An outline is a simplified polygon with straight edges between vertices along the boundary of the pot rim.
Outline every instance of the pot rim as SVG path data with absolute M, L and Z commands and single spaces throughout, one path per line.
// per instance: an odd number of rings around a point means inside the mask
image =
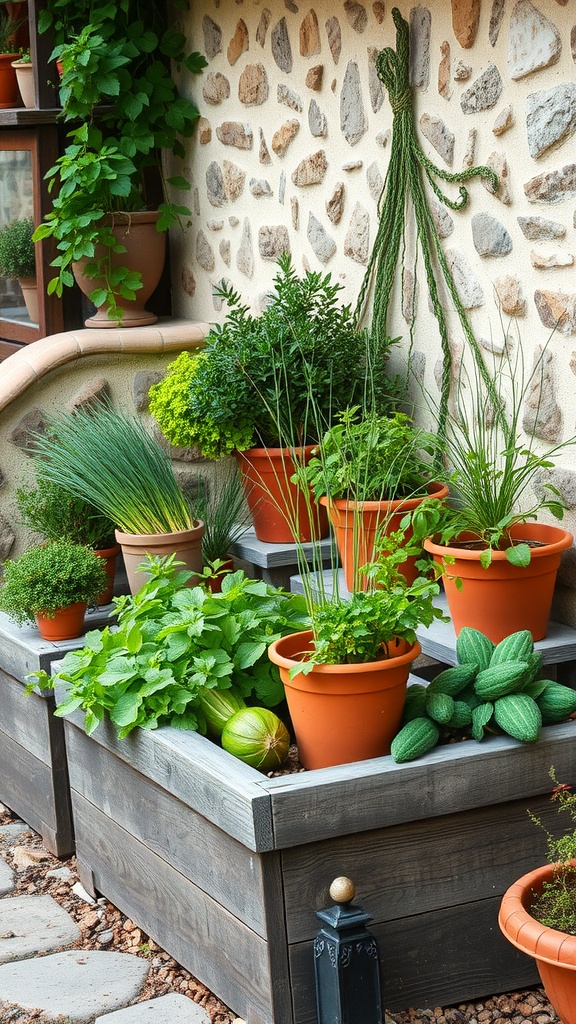
M 549 927 L 537 921 L 525 907 L 530 905 L 531 890 L 539 886 L 550 878 L 555 865 L 545 864 L 527 873 L 514 882 L 503 895 L 498 916 L 498 924 L 505 937 L 517 948 L 538 960 L 554 966 L 576 971 L 576 936 Z M 547 940 L 547 954 L 538 952 L 538 944 L 545 935 Z M 555 942 L 557 946 L 557 957 L 550 955 L 550 947 Z M 571 862 L 576 868 L 576 861 Z
M 241 450 L 236 449 L 233 453 L 238 460 L 244 459 L 248 462 L 250 457 L 257 458 L 291 457 L 291 452 L 308 454 L 317 448 L 317 444 L 309 444 L 303 446 L 281 447 L 262 447 L 254 446 L 250 448 Z
M 168 533 L 146 534 L 136 534 L 124 533 L 117 529 L 115 531 L 115 536 L 120 546 L 129 544 L 142 545 L 158 542 L 169 541 L 176 539 L 183 541 L 196 538 L 204 529 L 204 522 L 201 520 L 196 520 L 196 525 L 185 530 Z
M 510 532 L 515 539 L 522 540 L 539 540 L 543 542 L 541 547 L 531 548 L 531 559 L 542 557 L 561 552 L 571 547 L 574 539 L 573 534 L 563 528 L 548 524 L 534 522 L 518 523 L 511 527 Z M 455 547 L 448 544 L 444 545 L 430 537 L 424 540 L 423 545 L 425 550 L 437 557 L 442 558 L 449 557 L 457 560 L 474 561 L 479 561 L 481 555 L 488 547 L 473 550 Z M 506 551 L 493 549 L 492 556 L 492 561 L 506 561 Z M 475 536 L 468 531 L 462 531 L 455 539 Z
M 366 674 L 381 670 L 383 666 L 387 668 L 398 668 L 413 661 L 421 652 L 421 647 L 418 641 L 411 645 L 406 640 L 398 640 L 404 650 L 400 654 L 377 661 L 356 664 L 334 665 L 314 665 L 313 674 L 336 675 L 345 675 L 351 672 Z M 269 645 L 268 654 L 271 661 L 278 666 L 287 670 L 302 662 L 302 658 L 291 657 L 281 652 L 280 648 L 285 644 L 300 638 L 300 654 L 304 651 L 307 645 L 312 650 L 311 643 L 314 632 L 310 629 L 288 634 Z
M 412 510 L 429 497 L 434 499 L 441 500 L 448 496 L 449 492 L 448 486 L 440 482 L 434 481 L 428 484 L 428 495 L 423 495 L 416 497 L 409 497 L 391 500 L 375 500 L 357 501 L 350 499 L 333 499 L 328 495 L 318 498 L 319 503 L 330 509 L 331 505 L 339 511 L 351 511 L 356 510 L 374 512 L 382 509 L 397 510 Z

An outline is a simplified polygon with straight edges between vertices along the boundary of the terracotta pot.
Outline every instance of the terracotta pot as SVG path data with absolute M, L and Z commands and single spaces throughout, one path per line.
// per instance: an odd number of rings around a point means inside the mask
M 156 231 L 156 224 L 160 216 L 159 212 L 142 211 L 128 214 L 114 214 L 113 219 L 113 232 L 126 251 L 112 255 L 112 265 L 126 267 L 131 270 L 138 270 L 142 275 L 142 288 L 138 290 L 136 300 L 118 303 L 123 308 L 122 327 L 138 327 L 154 323 L 159 318 L 144 308 L 146 302 L 154 292 L 161 278 L 165 261 L 166 233 Z M 97 278 L 83 276 L 83 268 L 88 261 L 82 260 L 72 265 L 75 279 L 83 293 L 88 297 L 102 282 Z M 85 321 L 85 326 L 109 329 L 120 327 L 119 320 L 109 319 L 107 305 L 100 306 L 95 315 Z M 102 256 L 102 251 L 97 246 L 96 257 Z
M 537 523 L 527 523 L 514 526 L 509 532 L 518 543 L 523 540 L 542 542 L 542 546 L 532 548 L 530 564 L 526 567 L 514 567 L 506 558 L 504 551 L 494 551 L 491 565 L 484 569 L 480 562 L 481 551 L 441 545 L 429 538 L 423 544 L 437 564 L 444 566 L 443 582 L 456 635 L 466 626 L 479 630 L 496 643 L 513 632 L 529 628 L 536 642 L 546 636 L 553 594 L 561 553 L 572 545 L 573 535 L 558 527 Z M 466 540 L 470 535 L 462 534 L 461 539 Z M 461 590 L 457 584 L 456 580 L 461 581 Z
M 29 108 L 36 108 L 36 102 L 34 76 L 34 69 L 32 63 L 23 63 L 16 61 L 11 64 L 15 71 L 19 90 L 24 107 Z
M 39 324 L 39 307 L 37 283 L 36 278 L 18 278 L 18 282 L 22 292 L 23 297 L 30 321 L 35 324 Z
M 0 54 L 0 109 L 12 108 L 21 106 L 17 80 L 15 70 L 11 64 L 20 57 L 18 53 L 13 53 L 9 54 Z
M 320 503 L 327 507 L 336 537 L 341 562 L 344 569 L 347 588 L 351 592 L 367 589 L 368 579 L 357 571 L 373 559 L 375 542 L 379 531 L 388 534 L 398 529 L 403 516 L 420 505 L 427 497 L 398 499 L 394 501 L 371 501 L 357 502 L 345 499 L 331 499 L 327 497 L 320 497 Z M 416 557 L 407 558 L 401 569 L 410 584 L 417 578 Z M 443 500 L 448 494 L 448 487 L 439 483 L 430 483 L 428 496 Z M 406 532 L 407 540 L 412 536 L 412 530 Z
M 106 549 L 99 549 L 94 552 L 98 557 L 105 559 L 105 567 L 108 578 L 108 584 L 106 588 L 98 597 L 96 602 L 98 606 L 106 605 L 111 602 L 114 590 L 116 561 L 117 557 L 120 552 L 120 547 L 118 544 Z
M 145 572 L 138 571 L 138 567 L 144 560 L 147 554 L 166 556 L 176 553 L 176 559 L 184 563 L 186 567 L 196 573 L 201 572 L 203 564 L 201 546 L 201 540 L 204 530 L 204 523 L 199 520 L 197 525 L 190 529 L 167 534 L 141 535 L 126 534 L 115 530 L 116 539 L 122 550 L 130 590 L 133 595 L 139 591 L 149 577 Z M 197 576 L 192 576 L 187 586 L 194 586 L 198 581 Z
M 65 608 L 58 610 L 54 616 L 49 618 L 38 612 L 35 616 L 40 634 L 45 640 L 58 641 L 77 638 L 84 633 L 84 618 L 87 607 L 86 602 L 77 602 Z
M 378 757 L 389 753 L 391 741 L 398 731 L 402 716 L 410 664 L 421 653 L 420 645 L 398 640 L 393 644 L 393 656 L 376 662 L 354 665 L 316 665 L 309 674 L 298 673 L 291 679 L 289 670 L 303 660 L 303 654 L 313 650 L 311 630 L 288 635 L 273 643 L 268 650 L 269 659 L 279 668 L 296 737 L 300 762 L 309 770 Z
M 234 571 L 234 563 L 232 558 L 224 561 L 217 576 L 207 577 L 205 581 L 206 587 L 213 593 L 221 593 L 223 580 L 226 575 Z
M 302 542 L 308 542 L 326 537 L 328 533 L 328 520 L 325 512 L 315 504 L 311 491 L 309 500 L 290 479 L 296 468 L 289 448 L 253 448 L 245 451 L 235 453 L 246 492 L 247 501 L 252 515 L 256 536 L 261 541 L 271 543 L 293 543 L 296 539 Z M 296 451 L 298 455 L 302 454 L 306 463 L 316 446 L 310 445 Z M 294 536 L 291 524 L 298 524 L 298 538 Z
M 529 913 L 534 891 L 539 893 L 544 882 L 552 879 L 553 865 L 545 865 L 523 876 L 507 890 L 502 899 L 498 921 L 500 927 L 506 938 L 518 949 L 535 958 L 537 967 L 548 998 L 563 1024 L 576 1024 L 576 937 L 548 927 L 535 920 Z

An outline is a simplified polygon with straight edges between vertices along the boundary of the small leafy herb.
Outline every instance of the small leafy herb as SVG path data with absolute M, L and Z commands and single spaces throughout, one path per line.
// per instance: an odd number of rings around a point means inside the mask
M 105 588 L 108 581 L 103 560 L 91 550 L 81 545 L 62 540 L 31 548 L 26 551 L 16 560 L 7 560 L 3 566 L 0 591 L 0 608 L 18 623 L 33 622 L 35 614 L 40 613 L 50 619 L 59 610 L 77 602 L 92 603 Z
M 284 696 L 278 673 L 265 656 L 268 644 L 289 632 L 305 627 L 308 622 L 302 597 L 284 593 L 260 581 L 251 580 L 240 570 L 223 578 L 222 593 L 213 595 L 202 587 L 184 587 L 191 574 L 178 569 L 173 556 L 168 559 L 149 557 L 144 570 L 151 576 L 136 595 L 115 598 L 118 615 L 117 627 L 87 633 L 84 648 L 67 653 L 58 674 L 51 678 L 44 670 L 31 674 L 29 687 L 52 688 L 55 682 L 63 684 L 68 694 L 56 713 L 62 717 L 79 708 L 85 712 L 85 730 L 90 735 L 106 715 L 110 717 L 122 739 L 137 726 L 151 730 L 162 724 L 206 732 L 206 723 L 200 699 L 205 690 L 235 688 L 244 697 L 254 696 L 258 703 L 274 707 Z
M 62 488 L 45 480 L 38 480 L 35 487 L 20 487 L 16 493 L 16 501 L 22 524 L 39 534 L 49 541 L 66 539 L 89 547 L 95 550 L 110 548 L 115 544 L 114 531 L 114 523 L 108 518 L 102 515 L 91 505 L 67 492 Z

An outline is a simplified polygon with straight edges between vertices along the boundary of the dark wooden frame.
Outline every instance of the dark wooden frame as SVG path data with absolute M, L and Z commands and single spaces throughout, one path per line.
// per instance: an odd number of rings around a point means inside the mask
M 497 915 L 500 897 L 515 878 L 545 859 L 546 839 L 527 817 L 528 806 L 554 831 L 560 826 L 550 796 L 549 766 L 555 765 L 559 779 L 573 779 L 576 767 L 576 721 L 544 729 L 537 745 L 523 745 L 506 737 L 492 737 L 481 744 L 472 741 L 439 748 L 417 762 L 396 766 L 389 757 L 269 780 L 201 736 L 166 728 L 117 740 L 109 723 L 87 738 L 78 712 L 64 723 L 80 877 L 86 887 L 107 897 L 250 1024 L 316 1024 L 312 942 L 319 925 L 315 910 L 330 904 L 327 890 L 333 878 L 347 873 L 357 885 L 358 900 L 373 917 L 371 928 L 379 941 L 386 1007 L 392 1009 L 456 1003 L 537 983 L 533 962 L 513 948 L 499 933 Z

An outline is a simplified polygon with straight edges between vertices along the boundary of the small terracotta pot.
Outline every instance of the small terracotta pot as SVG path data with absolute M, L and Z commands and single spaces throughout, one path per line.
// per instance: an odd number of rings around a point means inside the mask
M 321 539 L 328 535 L 328 520 L 325 511 L 317 506 L 310 491 L 309 500 L 304 494 L 290 479 L 296 468 L 289 448 L 253 448 L 248 450 L 235 452 L 258 540 L 270 543 L 294 543 L 296 539 L 303 543 Z M 311 445 L 295 451 L 307 463 L 315 447 Z M 297 539 L 292 528 L 292 524 L 299 526 Z
M 38 612 L 35 616 L 40 634 L 45 640 L 58 641 L 77 638 L 84 632 L 84 618 L 87 607 L 86 602 L 77 602 L 65 608 L 58 610 L 54 616 L 49 618 Z
M 183 562 L 188 569 L 195 573 L 201 572 L 203 564 L 201 546 L 201 540 L 204 530 L 204 522 L 198 521 L 197 525 L 190 529 L 167 534 L 141 535 L 126 534 L 116 530 L 115 534 L 117 542 L 121 546 L 130 590 L 133 595 L 137 593 L 149 578 L 146 573 L 138 570 L 138 566 L 144 561 L 147 554 L 166 556 L 175 553 L 178 561 Z M 195 586 L 198 581 L 198 576 L 192 576 L 187 586 Z
M 99 549 L 94 552 L 97 556 L 105 560 L 105 567 L 108 579 L 108 584 L 106 588 L 98 597 L 96 602 L 98 606 L 106 605 L 111 602 L 114 590 L 116 561 L 117 557 L 120 552 L 120 547 L 118 544 L 106 549 Z
M 28 314 L 29 318 L 32 323 L 39 324 L 39 305 L 37 283 L 36 278 L 24 278 L 20 277 L 18 282 L 21 289 L 24 301 Z
M 135 300 L 123 300 L 118 304 L 123 308 L 122 327 L 139 327 L 157 322 L 158 317 L 144 308 L 147 301 L 153 293 L 161 278 L 165 262 L 166 232 L 157 232 L 156 225 L 161 213 L 154 211 L 140 211 L 128 214 L 118 213 L 106 219 L 113 225 L 112 232 L 126 251 L 112 255 L 112 265 L 140 271 L 142 278 L 142 287 L 137 291 Z M 88 261 L 84 259 L 72 265 L 73 274 L 82 292 L 88 297 L 102 282 L 97 278 L 83 276 L 83 268 Z M 100 306 L 96 313 L 85 321 L 86 326 L 106 329 L 117 328 L 120 322 L 109 318 L 107 305 Z M 96 246 L 96 259 L 104 253 Z
M 516 524 L 510 531 L 514 541 L 542 541 L 542 546 L 531 548 L 531 560 L 527 567 L 515 567 L 506 558 L 505 551 L 494 551 L 491 565 L 484 569 L 480 562 L 481 551 L 453 546 L 444 546 L 431 539 L 425 540 L 424 547 L 445 570 L 443 580 L 450 613 L 456 634 L 465 626 L 477 629 L 496 643 L 516 631 L 530 629 L 536 642 L 546 636 L 554 588 L 562 551 L 568 549 L 574 540 L 572 534 L 558 527 L 537 523 Z M 462 534 L 461 539 L 466 540 L 470 535 Z
M 213 593 L 221 593 L 223 580 L 226 575 L 234 571 L 234 564 L 233 559 L 224 560 L 224 561 L 217 576 L 207 577 L 205 581 L 206 587 Z
M 424 497 L 399 499 L 394 501 L 369 501 L 359 502 L 343 499 L 319 498 L 320 503 L 327 507 L 334 530 L 348 590 L 352 592 L 367 589 L 368 578 L 357 570 L 373 560 L 376 539 L 379 531 L 387 535 L 399 529 L 402 518 L 428 499 Z M 418 574 L 415 557 L 410 557 L 399 567 L 409 583 L 414 582 Z M 435 482 L 429 485 L 429 497 L 443 500 L 448 494 L 448 486 Z M 408 541 L 413 534 L 409 529 L 405 534 Z
M 302 661 L 305 653 L 313 650 L 313 631 L 301 631 L 277 640 L 268 648 L 268 656 L 279 668 L 296 737 L 300 762 L 309 770 L 378 757 L 389 753 L 391 742 L 400 727 L 410 666 L 421 651 L 419 643 L 412 645 L 398 639 L 391 646 L 394 656 L 375 662 L 353 665 L 316 665 L 309 674 L 298 673 L 290 679 L 290 669 Z
M 0 109 L 6 109 L 20 106 L 20 97 L 15 70 L 11 64 L 18 59 L 20 53 L 13 53 L 9 54 L 0 54 Z
M 530 913 L 530 906 L 533 899 L 533 893 L 541 891 L 543 883 L 552 879 L 554 865 L 545 865 L 523 876 L 508 889 L 502 899 L 498 920 L 500 928 L 507 939 L 518 949 L 535 958 L 537 967 L 548 998 L 563 1024 L 576 1024 L 576 937 L 548 927 L 535 920 Z

